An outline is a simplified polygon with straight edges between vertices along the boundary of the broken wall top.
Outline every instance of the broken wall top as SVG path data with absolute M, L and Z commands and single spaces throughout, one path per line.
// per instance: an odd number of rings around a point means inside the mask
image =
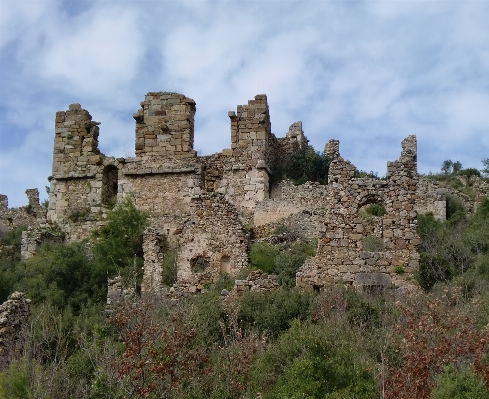
M 142 156 L 160 156 L 173 157 L 181 159 L 195 157 L 197 153 L 193 150 L 194 140 L 194 117 L 196 109 L 195 105 L 195 101 L 182 94 L 167 92 L 151 92 L 145 95 L 145 99 L 141 104 L 141 108 L 133 116 L 136 122 L 136 131 L 135 152 L 137 157 Z

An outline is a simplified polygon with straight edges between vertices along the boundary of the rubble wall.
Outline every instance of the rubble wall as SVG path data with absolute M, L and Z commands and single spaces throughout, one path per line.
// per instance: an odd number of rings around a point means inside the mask
M 163 285 L 164 252 L 169 248 L 177 250 L 177 282 L 169 291 L 169 295 L 173 297 L 197 292 L 202 290 L 217 279 L 222 272 L 235 277 L 242 268 L 247 266 L 248 261 L 247 254 L 248 241 L 249 237 L 241 225 L 236 207 L 226 200 L 223 194 L 215 194 L 203 195 L 191 201 L 189 215 L 177 217 L 169 217 L 164 220 L 157 218 L 152 219 L 151 226 L 145 231 L 143 244 L 144 258 L 144 272 L 141 290 L 143 294 L 153 293 L 166 294 L 167 290 Z
M 28 200 L 28 205 L 16 208 L 8 208 L 8 196 L 0 194 L 0 226 L 4 231 L 16 229 L 23 226 L 29 226 L 38 227 L 46 224 L 46 209 L 39 204 L 39 193 L 37 189 L 27 189 L 26 193 Z
M 15 292 L 9 296 L 7 301 L 0 305 L 0 371 L 4 369 L 14 360 L 22 356 L 22 352 L 26 341 L 28 330 L 28 323 L 30 311 L 30 300 L 26 298 L 24 294 L 20 292 Z
M 195 101 L 181 94 L 169 92 L 151 92 L 146 95 L 144 100 L 141 104 L 141 108 L 133 116 L 136 122 L 136 129 L 135 152 L 136 156 L 155 156 L 172 157 L 178 159 L 195 158 L 196 153 L 193 149 L 194 139 L 194 125 Z
M 348 283 L 361 286 L 388 286 L 392 280 L 391 275 L 401 271 L 407 277 L 412 275 L 419 263 L 419 256 L 415 247 L 420 242 L 416 234 L 416 191 L 417 187 L 416 146 L 416 136 L 410 136 L 402 141 L 402 153 L 398 161 L 388 163 L 386 180 L 366 179 L 354 179 L 355 167 L 349 162 L 340 157 L 338 151 L 333 148 L 329 153 L 335 157 L 330 165 L 329 190 L 327 201 L 327 211 L 324 222 L 325 236 L 319 241 L 317 256 L 309 259 L 297 272 L 297 286 L 319 287 L 332 283 Z M 383 206 L 387 212 L 384 216 L 363 217 L 362 210 L 371 203 Z M 337 143 L 330 143 L 334 148 Z

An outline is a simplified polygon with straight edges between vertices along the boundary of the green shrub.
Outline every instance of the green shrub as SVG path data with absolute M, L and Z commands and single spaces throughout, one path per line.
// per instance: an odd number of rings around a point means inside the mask
M 115 275 L 120 274 L 126 282 L 130 279 L 136 278 L 139 287 L 142 276 L 141 272 L 144 261 L 142 245 L 143 239 L 143 233 L 148 224 L 148 212 L 137 210 L 130 196 L 116 205 L 113 210 L 109 211 L 107 217 L 107 223 L 93 234 L 95 241 L 93 248 L 93 252 L 95 261 L 100 278 L 114 277 Z
M 272 234 L 277 235 L 283 234 L 287 232 L 288 232 L 288 228 L 285 225 L 281 224 L 279 225 L 277 225 L 273 231 Z
M 469 178 L 473 176 L 481 177 L 481 174 L 479 170 L 475 168 L 466 168 L 468 169 L 463 169 L 458 172 L 458 175 L 465 176 Z
M 308 181 L 315 182 L 322 184 L 327 184 L 330 161 L 318 152 L 316 152 L 312 146 L 304 146 L 302 149 L 293 154 L 293 155 L 285 168 L 285 176 L 291 180 L 296 185 L 304 184 Z
M 92 261 L 89 251 L 84 243 L 64 244 L 54 244 L 44 243 L 39 249 L 36 255 L 30 258 L 24 263 L 17 264 L 15 271 L 17 278 L 15 286 L 17 290 L 22 291 L 37 304 L 46 301 L 57 307 L 62 308 L 69 306 L 77 313 L 82 306 L 90 301 L 105 301 L 107 278 L 100 278 Z
M 178 250 L 174 249 L 167 249 L 164 254 L 163 262 L 163 266 L 162 279 L 164 284 L 170 286 L 177 282 L 177 264 Z
M 489 399 L 489 390 L 486 385 L 483 378 L 479 376 L 469 369 L 457 370 L 452 366 L 448 366 L 444 370 L 436 379 L 436 384 L 431 395 L 431 399 Z
M 312 294 L 295 290 L 286 291 L 282 290 L 278 290 L 265 295 L 259 293 L 249 292 L 242 296 L 239 301 L 240 308 L 238 316 L 240 326 L 245 330 L 254 330 L 260 334 L 266 333 L 275 339 L 282 332 L 288 329 L 292 320 L 297 319 L 302 320 L 306 320 L 310 315 L 312 304 Z
M 293 244 L 290 249 L 282 251 L 275 259 L 274 269 L 274 273 L 278 274 L 278 282 L 284 287 L 289 288 L 295 286 L 296 280 L 295 281 L 297 271 L 304 263 L 307 258 L 315 255 L 317 246 L 317 240 L 312 241 L 303 241 Z
M 344 296 L 347 305 L 348 319 L 349 323 L 355 326 L 369 329 L 380 326 L 380 312 L 378 308 L 374 306 L 361 294 L 353 290 L 345 290 Z
M 383 216 L 387 213 L 385 207 L 379 204 L 372 203 L 365 208 L 365 212 L 370 215 L 373 216 Z
M 457 197 L 450 195 L 446 195 L 446 219 L 448 220 L 457 221 L 464 218 L 466 214 L 465 208 L 461 200 Z
M 481 329 L 486 327 L 489 323 L 489 291 L 487 291 L 482 297 L 480 306 L 478 314 L 477 325 Z
M 11 363 L 4 371 L 0 372 L 0 398 L 19 399 L 29 399 L 33 397 L 29 384 L 28 373 L 26 361 L 23 359 Z
M 399 265 L 394 268 L 394 272 L 397 274 L 403 274 L 405 271 L 403 266 Z
M 336 325 L 313 325 L 294 322 L 290 330 L 280 336 L 279 340 L 268 347 L 266 351 L 255 363 L 252 372 L 252 393 L 261 392 L 263 399 L 272 398 L 351 398 L 364 399 L 376 397 L 376 383 L 370 366 L 355 349 L 352 337 L 345 331 L 338 333 Z
M 273 273 L 275 266 L 275 258 L 278 256 L 279 252 L 278 248 L 270 244 L 262 242 L 260 242 L 252 245 L 249 255 L 250 263 L 252 268 L 261 270 L 268 273 Z
M 438 282 L 448 282 L 453 276 L 453 271 L 449 264 L 448 260 L 444 254 L 420 253 L 420 260 L 419 267 L 416 273 L 416 278 L 421 287 L 425 290 L 429 290 Z
M 224 337 L 225 331 L 224 327 L 228 318 L 218 294 L 214 291 L 209 291 L 201 294 L 190 299 L 187 306 L 189 319 L 187 322 L 194 328 L 197 333 L 197 341 L 206 347 L 210 347 L 216 344 L 221 346 L 224 342 Z
M 4 235 L 0 236 L 0 246 L 4 247 L 0 254 L 0 303 L 4 302 L 7 298 L 14 290 L 14 286 L 18 278 L 15 272 L 15 266 L 21 259 L 21 244 L 22 232 L 27 230 L 27 227 L 23 226 L 7 232 Z

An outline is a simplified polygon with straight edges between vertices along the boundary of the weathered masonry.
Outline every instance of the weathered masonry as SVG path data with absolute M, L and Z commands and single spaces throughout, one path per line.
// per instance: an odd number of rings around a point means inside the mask
M 416 159 L 416 138 L 410 135 L 402 143 L 401 157 L 396 161 L 388 162 L 386 179 L 354 178 L 355 167 L 339 155 L 339 141 L 331 140 L 325 146 L 325 154 L 331 161 L 328 186 L 310 182 L 297 186 L 276 176 L 294 153 L 308 144 L 300 122 L 293 123 L 281 139 L 272 133 L 267 96 L 259 95 L 228 113 L 230 121 L 230 145 L 220 152 L 209 156 L 198 156 L 193 145 L 196 102 L 182 94 L 150 91 L 135 114 L 135 157 L 117 158 L 104 155 L 98 148 L 99 124 L 78 104 L 71 104 L 67 110 L 56 113 L 52 171 L 48 215 L 39 205 L 37 190 L 28 190 L 29 206 L 8 210 L 6 196 L 0 196 L 0 225 L 9 228 L 27 224 L 32 227 L 24 233 L 23 252 L 26 258 L 33 254 L 40 242 L 47 239 L 73 242 L 88 237 L 91 231 L 104 224 L 107 208 L 130 195 L 137 208 L 151 212 L 151 224 L 144 236 L 145 269 L 142 289 L 144 294 L 162 291 L 163 252 L 169 247 L 177 250 L 177 283 L 173 289 L 182 292 L 197 292 L 223 272 L 235 276 L 248 264 L 247 251 L 251 234 L 255 237 L 267 236 L 278 224 L 293 226 L 307 236 L 319 238 L 317 256 L 309 259 L 297 274 L 297 285 L 316 288 L 332 283 L 343 283 L 371 287 L 401 284 L 418 266 L 415 212 L 432 212 L 442 220 L 445 216 L 445 191 L 437 188 L 433 182 L 418 177 Z M 387 213 L 383 216 L 365 217 L 364 209 L 371 204 L 381 205 Z M 57 225 L 65 236 L 50 236 L 50 227 Z
M 396 270 L 406 272 L 411 275 L 418 266 L 419 256 L 415 248 L 419 242 L 416 232 L 416 205 L 418 177 L 416 163 L 416 136 L 409 136 L 402 143 L 402 152 L 398 161 L 388 162 L 386 180 L 362 178 L 354 178 L 355 167 L 339 155 L 339 142 L 332 140 L 326 145 L 325 152 L 332 160 L 329 175 L 329 192 L 326 202 L 327 211 L 324 223 L 324 237 L 320 240 L 316 257 L 307 260 L 297 274 L 297 285 L 319 287 L 328 283 L 339 282 L 371 287 L 381 287 L 390 286 Z M 372 203 L 382 206 L 387 213 L 382 216 L 367 216 L 361 212 Z

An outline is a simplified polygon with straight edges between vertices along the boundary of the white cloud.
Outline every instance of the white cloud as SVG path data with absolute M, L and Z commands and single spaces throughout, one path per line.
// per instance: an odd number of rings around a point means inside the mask
M 134 10 L 111 6 L 100 8 L 94 12 L 86 13 L 73 20 L 66 21 L 54 30 L 50 31 L 46 41 L 44 49 L 38 58 L 40 74 L 44 79 L 53 82 L 59 81 L 65 87 L 69 88 L 70 92 L 76 92 L 84 94 L 109 95 L 118 91 L 120 86 L 124 87 L 136 77 L 139 64 L 144 51 L 143 42 L 138 26 L 138 22 Z
M 462 140 L 469 138 L 470 135 L 479 134 L 483 131 L 489 136 L 489 93 L 477 92 L 465 92 L 458 93 L 451 98 L 448 104 L 447 109 L 448 124 L 451 130 L 454 131 L 454 138 Z
M 39 21 L 50 9 L 55 8 L 55 4 L 54 0 L 38 1 L 24 1 L 2 0 L 0 3 L 0 49 L 13 40 L 21 38 L 25 33 L 26 30 L 30 30 L 32 27 L 37 25 Z

